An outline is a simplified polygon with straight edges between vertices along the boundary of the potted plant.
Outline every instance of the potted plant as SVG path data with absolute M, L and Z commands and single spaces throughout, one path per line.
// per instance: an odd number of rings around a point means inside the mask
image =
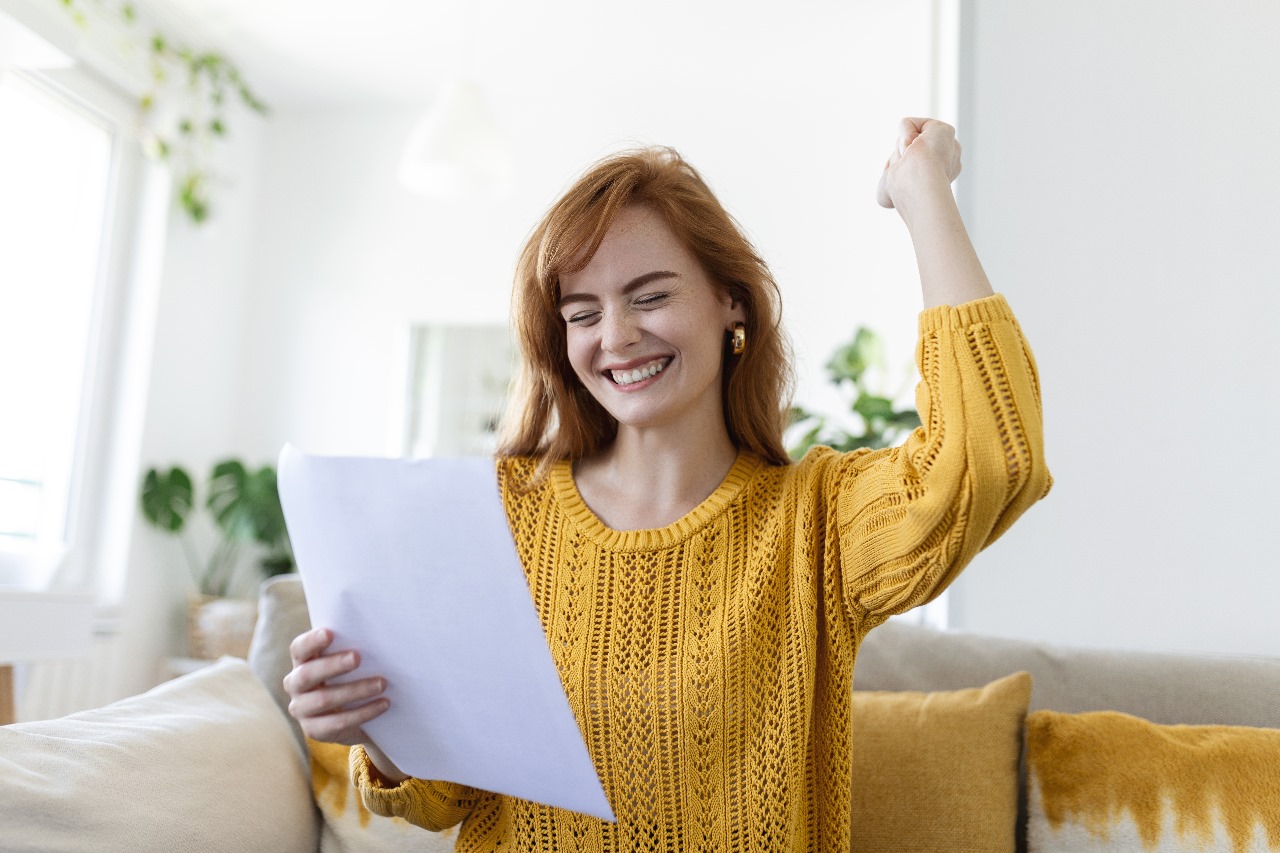
M 220 539 L 207 558 L 202 559 L 193 540 L 189 522 L 197 504 L 194 482 L 186 469 L 177 465 L 165 470 L 150 468 L 144 476 L 140 497 L 143 516 L 153 526 L 179 538 L 196 591 L 190 603 L 188 625 L 193 657 L 211 659 L 227 653 L 245 657 L 256 619 L 256 602 L 230 598 L 241 564 L 240 558 L 245 545 L 257 545 L 264 551 L 257 561 L 257 571 L 263 578 L 291 571 L 294 563 L 278 492 L 275 468 L 267 465 L 252 471 L 236 458 L 215 463 L 207 481 L 205 504 Z
M 920 424 L 919 414 L 912 408 L 898 408 L 884 386 L 887 371 L 882 337 L 867 327 L 859 327 L 851 341 L 837 349 L 826 365 L 830 381 L 851 398 L 850 409 L 856 420 L 856 427 L 851 429 L 836 423 L 832 419 L 799 406 L 792 407 L 790 415 L 791 427 L 802 430 L 798 439 L 788 450 L 797 460 L 814 445 L 826 445 L 843 452 L 863 448 L 876 449 L 891 446 Z

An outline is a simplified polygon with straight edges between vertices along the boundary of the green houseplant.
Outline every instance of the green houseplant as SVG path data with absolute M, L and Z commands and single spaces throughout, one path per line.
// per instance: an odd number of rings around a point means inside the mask
M 836 350 L 826 365 L 831 383 L 851 398 L 850 409 L 856 421 L 853 429 L 840 425 L 830 418 L 799 406 L 793 407 L 790 414 L 791 427 L 799 431 L 799 436 L 789 449 L 793 458 L 799 458 L 814 445 L 826 445 L 843 452 L 863 448 L 876 449 L 891 446 L 920 424 L 919 414 L 912 408 L 898 408 L 884 386 L 887 372 L 883 339 L 868 327 L 859 327 L 851 341 Z
M 208 480 L 205 506 L 211 513 L 220 538 L 209 557 L 201 561 L 189 534 L 188 521 L 196 505 L 196 492 L 190 474 L 181 465 L 165 470 L 150 468 L 144 476 L 140 497 L 143 515 L 155 528 L 180 537 L 192 578 L 200 595 L 223 597 L 227 595 L 235 578 L 238 559 L 244 546 L 253 542 L 266 550 L 257 563 L 264 577 L 289 572 L 293 567 L 293 559 L 278 492 L 275 468 L 266 465 L 253 472 L 237 459 L 228 459 L 214 464 Z
M 214 465 L 207 483 L 205 503 L 220 539 L 206 560 L 198 556 L 188 522 L 197 505 L 195 486 L 186 468 L 149 469 L 144 476 L 140 497 L 143 516 L 154 527 L 179 537 L 197 593 L 189 602 L 187 610 L 188 640 L 192 657 L 213 660 L 225 654 L 247 657 L 257 617 L 255 600 L 227 598 L 235 579 L 243 546 L 255 545 L 264 550 L 257 564 L 259 572 L 265 577 L 290 571 L 294 563 L 279 497 L 275 469 L 266 465 L 253 472 L 238 459 L 227 459 Z

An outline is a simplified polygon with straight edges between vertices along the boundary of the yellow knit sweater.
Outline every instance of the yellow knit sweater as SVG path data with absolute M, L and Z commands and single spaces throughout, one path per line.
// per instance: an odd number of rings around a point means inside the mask
M 352 775 L 369 810 L 437 830 L 463 821 L 456 850 L 653 851 L 849 851 L 850 833 L 850 694 L 856 651 L 866 633 L 889 616 L 928 601 L 1050 487 L 1043 459 L 1039 387 L 1033 359 L 1002 296 L 921 313 L 917 402 L 923 423 L 900 448 L 844 454 L 817 447 L 796 464 L 777 468 L 743 452 L 717 490 L 687 516 L 662 529 L 618 531 L 605 527 L 581 500 L 566 461 L 530 491 L 533 462 L 511 458 L 499 462 L 500 484 L 516 544 L 563 683 L 616 816 L 616 824 L 451 783 L 411 780 L 391 789 L 373 783 L 363 749 L 352 749 Z

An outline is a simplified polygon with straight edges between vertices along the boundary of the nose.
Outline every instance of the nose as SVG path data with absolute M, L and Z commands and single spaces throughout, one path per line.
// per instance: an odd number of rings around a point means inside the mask
M 629 346 L 639 342 L 641 335 L 638 327 L 628 311 L 605 312 L 601 322 L 601 346 L 604 351 L 614 353 L 621 353 Z

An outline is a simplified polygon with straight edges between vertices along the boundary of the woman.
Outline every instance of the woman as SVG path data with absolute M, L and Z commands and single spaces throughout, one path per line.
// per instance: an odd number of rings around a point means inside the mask
M 616 816 L 615 824 L 446 782 L 409 779 L 365 737 L 361 726 L 387 709 L 378 676 L 331 687 L 326 681 L 355 669 L 357 653 L 330 651 L 331 631 L 303 633 L 292 645 L 295 668 L 286 679 L 293 714 L 312 739 L 351 744 L 351 772 L 369 809 L 436 829 L 462 822 L 457 850 L 848 850 L 850 842 L 850 693 L 856 650 L 865 634 L 888 617 L 929 600 L 1050 487 L 1042 456 L 1038 383 L 1032 357 L 1004 300 L 993 294 L 965 232 L 948 185 L 961 168 L 953 130 L 939 121 L 907 119 L 881 178 L 879 202 L 898 209 L 915 243 L 926 309 L 920 319 L 918 403 L 923 423 L 900 448 L 844 454 L 820 447 L 790 464 L 781 442 L 788 371 L 774 285 L 767 268 L 694 171 L 668 149 L 633 152 L 598 163 L 548 212 L 518 261 L 513 314 L 524 358 L 521 382 L 499 456 L 498 477 L 516 544 L 561 677 Z

